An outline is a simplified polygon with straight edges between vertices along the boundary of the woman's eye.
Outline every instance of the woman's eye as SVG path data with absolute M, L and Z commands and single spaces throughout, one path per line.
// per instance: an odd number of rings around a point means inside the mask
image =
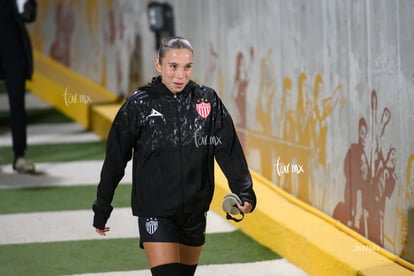
M 173 64 L 171 64 L 170 67 L 170 69 L 176 70 L 177 69 L 177 65 Z

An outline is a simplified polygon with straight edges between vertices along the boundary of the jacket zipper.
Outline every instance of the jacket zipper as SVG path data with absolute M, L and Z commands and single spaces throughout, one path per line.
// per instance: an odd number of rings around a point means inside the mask
M 177 95 L 174 95 L 174 96 L 176 107 L 177 126 L 178 144 L 179 163 L 180 183 L 180 193 L 179 197 L 180 201 L 179 206 L 179 213 L 183 213 L 184 189 L 183 180 L 183 169 L 182 164 L 183 160 L 182 155 L 182 143 L 181 130 L 181 126 L 179 110 L 180 100 L 179 100 Z

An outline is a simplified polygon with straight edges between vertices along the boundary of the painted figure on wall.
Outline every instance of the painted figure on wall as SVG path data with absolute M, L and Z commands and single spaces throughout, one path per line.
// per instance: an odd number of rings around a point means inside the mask
M 370 175 L 367 157 L 364 150 L 367 133 L 367 124 L 365 118 L 360 118 L 358 129 L 358 143 L 351 144 L 350 148 L 347 153 L 344 162 L 344 172 L 346 180 L 344 194 L 344 201 L 338 203 L 332 216 L 338 219 L 344 224 L 365 236 L 365 221 L 362 216 L 363 214 L 363 208 L 362 204 L 363 200 L 363 195 L 366 196 L 367 194 L 365 190 L 369 185 L 367 182 Z
M 212 41 L 209 44 L 209 55 L 208 64 L 204 79 L 204 83 L 207 85 L 216 85 L 218 94 L 222 97 L 224 97 L 224 80 L 223 71 L 220 65 L 220 58 L 219 54 L 214 45 Z
M 345 99 L 342 93 L 342 85 L 337 85 L 332 94 L 320 100 L 320 94 L 323 90 L 324 81 L 321 75 L 317 74 L 314 80 L 313 95 L 307 99 L 305 104 L 304 127 L 304 131 L 299 137 L 302 141 L 299 143 L 308 145 L 313 149 L 316 162 L 322 166 L 326 166 L 326 143 L 328 127 L 327 124 L 327 119 L 338 104 L 343 108 L 345 101 Z
M 50 52 L 50 56 L 64 65 L 70 68 L 70 63 L 71 57 L 70 53 L 71 45 L 71 37 L 72 37 L 75 25 L 75 13 L 70 5 L 65 5 L 64 2 L 60 2 L 56 7 L 55 15 L 56 29 L 55 38 L 51 45 Z
M 247 89 L 249 84 L 250 78 L 251 65 L 253 61 L 254 57 L 254 50 L 251 46 L 249 59 L 247 61 L 242 51 L 237 53 L 236 62 L 236 73 L 234 79 L 234 91 L 232 96 L 237 108 L 237 115 L 235 116 L 236 120 L 235 124 L 239 133 L 239 138 L 243 147 L 245 144 L 245 132 L 247 128 L 246 100 L 247 94 Z
M 273 101 L 276 91 L 276 87 L 274 77 L 274 67 L 271 61 L 272 49 L 268 48 L 266 57 L 261 58 L 260 65 L 260 81 L 259 88 L 257 92 L 256 117 L 257 122 L 259 125 L 261 133 L 262 132 L 266 135 L 272 135 L 272 107 Z
M 384 108 L 380 121 L 377 120 L 377 95 L 374 90 L 371 94 L 371 124 L 369 129 L 365 118 L 359 119 L 358 134 L 359 132 L 358 143 L 352 144 L 344 160 L 344 172 L 346 180 L 344 195 L 344 200 L 338 203 L 333 213 L 333 217 L 338 219 L 344 224 L 381 246 L 384 246 L 384 217 L 386 198 L 390 198 L 394 190 L 397 178 L 395 171 L 397 160 L 397 149 L 391 146 L 385 147 L 383 140 L 386 128 L 390 121 L 391 117 L 391 113 L 388 108 Z
M 403 246 L 401 252 L 401 256 L 405 259 L 413 263 L 414 263 L 414 154 L 410 154 L 408 158 L 406 169 L 406 181 L 405 185 L 399 186 L 398 193 L 398 202 L 399 206 L 397 208 L 397 216 L 401 221 L 400 229 L 401 245 Z M 394 250 L 396 249 L 394 245 Z
M 332 113 L 338 106 L 343 107 L 345 103 L 345 98 L 343 92 L 342 85 L 338 84 L 328 95 L 324 86 L 324 81 L 321 74 L 316 74 L 313 80 L 313 85 L 312 89 L 306 89 L 308 85 L 308 76 L 304 73 L 300 73 L 298 77 L 296 105 L 288 104 L 293 96 L 292 87 L 292 81 L 289 77 L 284 79 L 283 88 L 283 92 L 279 107 L 278 119 L 275 126 L 278 131 L 277 136 L 281 137 L 287 146 L 285 151 L 287 152 L 291 159 L 303 164 L 307 164 L 307 170 L 311 172 L 326 165 L 326 148 L 328 128 L 327 124 L 327 120 Z M 281 181 L 276 180 L 282 188 L 289 192 L 296 189 L 293 186 L 295 182 L 305 183 L 298 188 L 298 195 L 303 200 L 310 203 L 315 203 L 319 206 L 323 206 L 324 202 L 324 195 L 316 197 L 314 188 L 313 176 L 309 175 L 307 179 L 298 180 L 296 175 L 291 175 L 291 178 L 283 176 Z M 307 154 L 303 150 L 299 152 L 296 148 L 308 149 Z

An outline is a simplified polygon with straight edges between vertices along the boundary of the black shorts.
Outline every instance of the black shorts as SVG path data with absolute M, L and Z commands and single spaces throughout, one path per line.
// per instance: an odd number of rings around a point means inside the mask
M 165 217 L 138 217 L 138 225 L 140 237 L 140 247 L 143 248 L 143 243 L 148 242 L 169 242 L 180 243 L 189 246 L 202 246 L 205 242 L 206 218 L 206 212 L 198 213 L 183 214 Z

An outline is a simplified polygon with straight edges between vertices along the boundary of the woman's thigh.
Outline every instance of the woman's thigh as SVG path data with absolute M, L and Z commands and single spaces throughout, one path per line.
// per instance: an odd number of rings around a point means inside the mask
M 197 264 L 201 251 L 202 247 L 200 246 L 196 247 L 184 245 L 178 243 L 160 242 L 144 242 L 143 245 L 151 268 L 165 264 L 174 263 L 180 263 L 188 265 L 193 265 Z
M 198 261 L 201 253 L 202 247 L 203 246 L 189 246 L 181 244 L 179 245 L 180 251 L 180 263 L 187 265 L 193 265 L 198 264 Z
M 178 243 L 160 242 L 144 242 L 143 245 L 151 268 L 161 265 L 171 263 L 180 263 L 180 252 Z

